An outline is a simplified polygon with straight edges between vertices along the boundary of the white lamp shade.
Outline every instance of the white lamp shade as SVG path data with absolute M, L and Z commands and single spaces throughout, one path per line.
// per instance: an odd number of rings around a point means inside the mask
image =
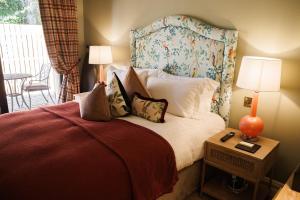
M 256 91 L 280 91 L 281 67 L 281 60 L 279 59 L 260 57 L 244 56 L 241 64 L 240 71 L 238 77 L 237 83 L 236 85 L 241 88 Z
M 90 46 L 89 51 L 89 64 L 108 64 L 112 63 L 112 58 L 111 47 L 109 46 Z

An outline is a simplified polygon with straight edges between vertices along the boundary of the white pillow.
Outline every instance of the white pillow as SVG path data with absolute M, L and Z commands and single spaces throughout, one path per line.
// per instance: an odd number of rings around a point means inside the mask
M 210 112 L 211 110 L 211 104 L 214 93 L 219 86 L 220 85 L 217 81 L 207 78 L 197 78 L 178 76 L 172 75 L 162 71 L 162 70 L 157 71 L 159 79 L 160 78 L 176 80 L 188 80 L 193 81 L 197 83 L 199 88 L 199 91 L 196 96 L 195 101 L 194 113 L 192 117 L 192 118 L 199 119 L 199 116 L 203 113 Z
M 195 99 L 199 90 L 197 82 L 188 80 L 178 80 L 166 79 L 155 77 L 149 76 L 147 83 L 147 88 L 153 98 L 158 99 L 165 99 L 168 101 L 168 105 L 167 112 L 175 115 L 188 118 L 192 118 L 194 111 L 195 103 Z
M 127 73 L 129 68 L 130 67 L 126 66 L 122 67 L 122 69 L 115 67 L 111 65 L 111 66 L 108 67 L 107 72 L 107 83 L 110 83 L 112 79 L 113 75 L 114 71 L 115 72 L 122 83 L 123 84 Z M 154 69 L 144 69 L 134 68 L 142 83 L 146 86 L 148 76 L 158 76 L 158 70 Z
M 135 68 L 135 70 L 142 72 L 142 71 L 146 71 L 147 73 L 147 78 L 152 77 L 158 77 L 158 74 L 159 70 L 157 69 L 145 69 Z

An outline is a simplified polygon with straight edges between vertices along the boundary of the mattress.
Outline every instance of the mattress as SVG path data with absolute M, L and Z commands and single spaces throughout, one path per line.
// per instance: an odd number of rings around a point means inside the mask
M 218 115 L 213 113 L 204 113 L 197 119 L 184 118 L 172 115 L 173 114 L 166 113 L 165 118 L 166 123 L 154 123 L 139 117 L 131 115 L 129 116 L 120 118 L 120 119 L 128 121 L 132 123 L 140 125 L 154 131 L 160 135 L 169 142 L 173 149 L 175 154 L 177 170 L 179 171 L 186 167 L 190 166 L 196 161 L 201 159 L 204 155 L 204 150 L 203 146 L 206 139 L 218 132 L 225 129 L 225 123 L 223 119 Z

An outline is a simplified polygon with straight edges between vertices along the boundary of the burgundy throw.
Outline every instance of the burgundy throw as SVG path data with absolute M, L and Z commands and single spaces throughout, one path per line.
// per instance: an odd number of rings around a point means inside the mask
M 6 114 L 0 116 L 0 199 L 41 199 L 45 200 L 52 199 L 82 199 L 125 200 L 133 199 L 142 200 L 155 199 L 165 193 L 171 192 L 173 187 L 177 180 L 177 172 L 174 153 L 170 145 L 162 137 L 150 130 L 126 121 L 116 119 L 109 122 L 99 122 L 87 121 L 80 118 L 78 103 L 71 102 L 55 106 L 40 108 L 31 111 Z

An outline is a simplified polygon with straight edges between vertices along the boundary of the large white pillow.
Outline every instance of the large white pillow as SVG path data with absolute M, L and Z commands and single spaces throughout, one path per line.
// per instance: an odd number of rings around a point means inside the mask
M 214 93 L 219 86 L 219 82 L 216 81 L 208 78 L 197 78 L 178 76 L 172 75 L 162 71 L 162 70 L 157 71 L 159 79 L 160 78 L 169 79 L 181 81 L 182 80 L 189 80 L 195 82 L 198 86 L 199 91 L 198 92 L 196 96 L 195 101 L 194 113 L 192 117 L 193 118 L 198 119 L 202 112 L 203 113 L 210 112 L 211 110 L 211 104 Z
M 113 75 L 114 71 L 115 72 L 122 83 L 123 84 L 127 73 L 129 68 L 128 66 L 123 66 L 122 68 L 118 68 L 112 65 L 108 67 L 107 72 L 107 83 L 110 83 L 112 79 Z M 154 69 L 144 69 L 134 68 L 139 77 L 139 78 L 144 85 L 145 87 L 146 85 L 146 84 L 148 76 L 153 76 L 157 77 L 158 75 L 158 70 Z
M 147 88 L 153 98 L 158 99 L 165 99 L 168 101 L 168 105 L 167 112 L 175 115 L 188 118 L 192 118 L 194 113 L 195 101 L 196 96 L 199 91 L 199 87 L 195 81 L 185 80 L 178 80 L 166 79 L 150 76 L 147 82 Z

